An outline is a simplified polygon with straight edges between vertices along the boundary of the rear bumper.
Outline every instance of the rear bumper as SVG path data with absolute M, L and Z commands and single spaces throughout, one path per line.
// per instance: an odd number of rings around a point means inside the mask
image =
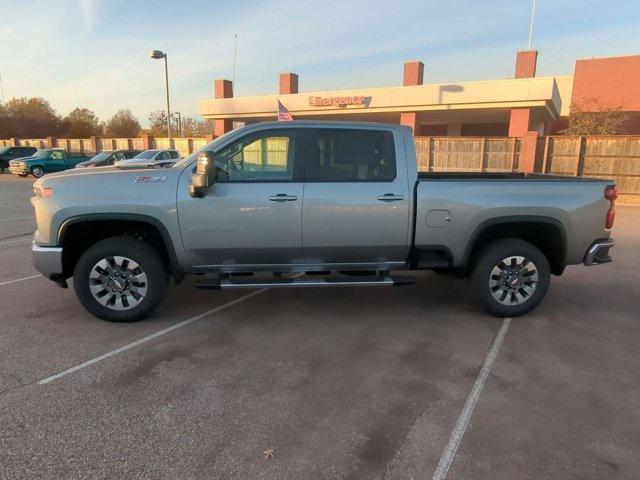
M 33 244 L 32 249 L 33 258 L 35 269 L 48 279 L 56 281 L 60 279 L 63 273 L 62 262 L 62 247 L 44 247 Z
M 584 265 L 588 266 L 611 262 L 612 258 L 609 254 L 610 249 L 614 246 L 614 239 L 607 239 L 605 240 L 599 240 L 593 243 L 586 252 L 583 263 Z

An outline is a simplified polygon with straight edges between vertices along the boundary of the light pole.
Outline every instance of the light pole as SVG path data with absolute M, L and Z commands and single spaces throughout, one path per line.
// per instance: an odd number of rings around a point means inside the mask
M 169 147 L 171 147 L 171 117 L 169 95 L 168 72 L 167 58 L 167 54 L 159 50 L 152 50 L 149 56 L 153 59 L 164 59 L 165 67 L 165 83 L 166 91 L 167 113 L 167 127 L 168 135 Z
M 174 112 L 174 115 L 177 116 L 177 125 L 179 136 L 182 137 L 182 128 L 181 117 L 181 113 L 179 112 Z

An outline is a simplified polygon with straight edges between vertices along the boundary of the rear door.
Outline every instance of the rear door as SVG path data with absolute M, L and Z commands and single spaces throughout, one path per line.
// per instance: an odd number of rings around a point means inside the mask
M 405 262 L 409 251 L 410 193 L 407 178 L 405 157 L 400 136 L 391 130 L 372 127 L 368 129 L 356 128 L 324 128 L 312 129 L 307 132 L 305 159 L 305 185 L 302 234 L 305 258 L 311 264 L 355 264 L 363 266 Z
M 192 265 L 199 270 L 279 269 L 279 267 L 302 262 L 301 218 L 303 194 L 303 185 L 296 155 L 296 133 L 295 129 L 273 128 L 248 134 L 215 153 L 216 178 L 211 178 L 209 190 L 203 198 L 190 198 L 187 193 L 190 173 L 181 177 L 178 205 L 181 231 L 185 248 L 189 253 Z

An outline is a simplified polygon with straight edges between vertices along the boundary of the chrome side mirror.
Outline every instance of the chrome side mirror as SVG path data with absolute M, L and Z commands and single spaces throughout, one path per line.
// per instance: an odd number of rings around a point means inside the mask
M 199 154 L 196 160 L 196 168 L 191 177 L 191 182 L 189 186 L 189 195 L 195 198 L 200 198 L 204 197 L 209 187 L 210 177 L 210 173 L 213 169 L 214 161 L 214 153 L 209 151 Z

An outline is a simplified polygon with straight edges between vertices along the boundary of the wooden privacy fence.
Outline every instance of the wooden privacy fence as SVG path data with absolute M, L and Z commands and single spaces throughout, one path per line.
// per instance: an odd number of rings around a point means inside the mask
M 49 137 L 40 139 L 0 139 L 0 147 L 18 145 L 39 148 L 62 148 L 70 152 L 77 152 L 91 155 L 106 150 L 145 150 L 145 138 L 106 138 L 70 139 Z M 185 157 L 207 144 L 210 139 L 197 137 L 181 138 L 171 138 L 172 147 L 169 147 L 169 139 L 149 136 L 147 140 L 148 149 L 154 149 L 175 148 L 179 153 L 181 157 Z
M 495 172 L 510 172 L 518 169 L 521 142 L 520 138 L 510 137 L 415 137 L 415 144 L 418 161 L 418 169 L 422 172 L 457 171 Z
M 640 136 L 549 136 L 538 139 L 535 168 L 537 172 L 566 175 L 607 178 L 615 179 L 620 194 L 640 195 Z
M 534 171 L 551 174 L 611 178 L 615 180 L 621 194 L 640 195 L 640 136 L 548 136 L 538 138 L 535 147 L 535 158 Z M 419 172 L 457 171 L 496 172 L 510 172 L 519 170 L 522 139 L 511 137 L 415 137 Z M 40 148 L 60 147 L 69 151 L 93 153 L 97 150 L 132 149 L 144 150 L 145 140 L 149 148 L 169 148 L 168 138 L 102 138 L 80 139 L 58 139 L 49 137 L 42 139 L 0 140 L 0 146 L 22 145 Z M 173 138 L 172 143 L 183 157 L 204 146 L 211 139 L 203 138 Z

